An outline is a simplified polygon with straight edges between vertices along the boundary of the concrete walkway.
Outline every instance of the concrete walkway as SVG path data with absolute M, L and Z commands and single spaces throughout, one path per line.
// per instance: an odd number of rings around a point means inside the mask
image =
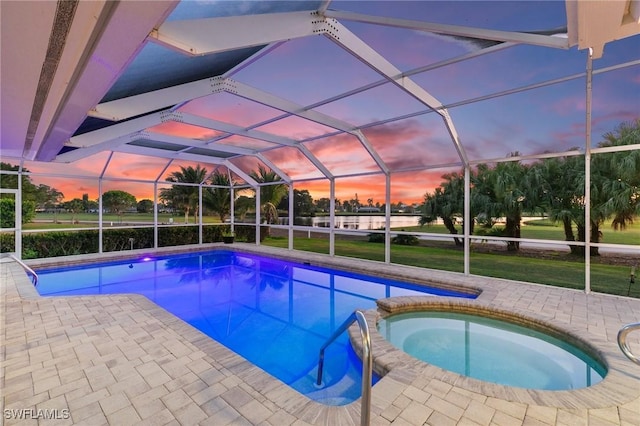
M 381 300 L 379 309 L 366 312 L 373 338 L 376 369 L 389 372 L 372 389 L 371 425 L 640 425 L 640 367 L 625 358 L 617 347 L 616 334 L 623 324 L 640 321 L 640 300 L 487 278 L 469 277 L 443 272 L 238 244 L 234 248 L 358 270 L 413 280 L 428 280 L 448 286 L 465 286 L 483 290 L 476 301 L 430 298 L 396 298 Z M 20 265 L 6 259 L 0 263 L 2 364 L 1 383 L 4 424 L 41 424 L 260 425 L 354 425 L 360 423 L 360 401 L 340 407 L 330 407 L 311 401 L 140 295 L 114 295 L 67 297 L 39 297 Z M 609 365 L 608 377 L 593 387 L 572 391 L 536 391 L 512 388 L 466 378 L 420 362 L 393 348 L 375 330 L 375 320 L 391 311 L 409 310 L 438 304 L 466 311 L 491 310 L 562 329 L 578 341 L 586 341 Z M 640 333 L 632 333 L 628 338 L 636 353 L 640 352 Z

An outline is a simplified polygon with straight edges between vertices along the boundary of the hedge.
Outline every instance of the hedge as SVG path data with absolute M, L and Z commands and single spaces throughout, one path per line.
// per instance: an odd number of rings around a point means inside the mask
M 43 258 L 98 253 L 99 230 L 85 230 L 83 231 L 57 231 L 28 233 L 22 234 L 22 259 L 28 259 Z M 103 252 L 125 251 L 132 249 L 153 249 L 154 233 L 153 228 L 134 228 L 130 229 L 103 229 Z M 198 244 L 198 226 L 171 226 L 158 228 L 158 247 L 163 247 Z M 203 226 L 203 243 L 213 243 L 222 241 L 222 235 L 231 229 L 227 224 L 219 226 Z M 236 241 L 247 242 L 251 243 L 255 242 L 255 227 L 251 225 L 235 225 L 235 231 Z M 14 232 L 0 233 L 0 253 L 15 252 Z M 261 242 L 268 234 L 269 230 L 268 226 L 261 226 Z

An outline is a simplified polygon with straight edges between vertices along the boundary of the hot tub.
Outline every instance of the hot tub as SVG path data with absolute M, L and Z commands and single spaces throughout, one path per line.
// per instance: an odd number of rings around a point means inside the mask
M 397 348 L 422 361 L 459 374 L 485 381 L 522 388 L 545 390 L 567 390 L 587 387 L 601 382 L 607 372 L 606 367 L 597 359 L 575 345 L 569 343 L 556 334 L 552 335 L 537 328 L 487 316 L 458 312 L 427 311 L 394 314 L 379 320 L 378 329 L 381 335 Z

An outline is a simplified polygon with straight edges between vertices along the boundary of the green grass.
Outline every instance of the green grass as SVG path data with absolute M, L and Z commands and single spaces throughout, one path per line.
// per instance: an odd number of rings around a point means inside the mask
M 46 229 L 83 228 L 98 227 L 99 217 L 97 213 L 83 213 L 73 216 L 69 213 L 60 213 L 55 215 L 52 213 L 36 213 L 35 221 L 23 225 L 23 229 L 31 230 Z M 143 223 L 150 225 L 154 223 L 154 217 L 153 213 L 128 213 L 119 217 L 114 214 L 103 214 L 103 224 L 106 226 L 112 226 Z M 166 213 L 158 214 L 158 222 L 164 224 L 168 224 L 171 218 L 175 224 L 184 224 L 184 215 L 174 215 Z M 220 223 L 219 218 L 211 216 L 203 216 L 203 223 L 207 224 Z M 194 218 L 190 215 L 189 223 L 194 225 Z
M 568 255 L 558 255 L 558 259 L 541 259 L 512 254 L 505 251 L 504 253 L 471 253 L 470 262 L 471 274 L 543 284 L 567 288 L 584 289 L 584 263 L 581 259 Z M 392 263 L 456 272 L 463 272 L 463 251 L 452 247 L 401 246 L 391 245 L 391 259 Z M 599 292 L 626 296 L 629 289 L 630 268 L 626 266 L 606 265 L 591 262 L 591 290 Z M 357 240 L 336 240 L 335 255 L 380 261 L 384 261 L 384 245 Z M 328 240 L 322 239 L 294 238 L 294 249 L 319 253 L 328 253 Z M 271 238 L 266 239 L 262 244 L 286 249 L 288 242 L 287 238 Z M 632 283 L 629 295 L 633 297 L 640 297 L 640 285 Z
M 71 213 L 61 213 L 54 216 L 52 213 L 38 213 L 35 218 L 36 222 L 27 223 L 22 227 L 27 230 L 98 227 L 98 213 L 84 213 L 76 215 L 75 219 L 80 223 L 73 223 Z M 529 222 L 522 227 L 522 238 L 563 241 L 564 235 L 562 227 L 552 223 L 547 220 L 543 219 Z M 602 243 L 640 245 L 640 219 L 623 231 L 616 231 L 611 228 L 610 222 L 605 224 L 602 229 L 603 235 Z M 123 224 L 145 223 L 153 224 L 154 218 L 153 213 L 127 213 L 120 218 L 114 214 L 103 214 L 103 223 L 107 226 Z M 448 230 L 442 225 L 426 225 L 421 227 L 420 226 L 396 228 L 397 231 L 402 230 L 409 232 L 448 234 Z M 174 224 L 184 224 L 184 215 L 162 213 L 158 215 L 159 223 L 167 224 L 172 217 Z M 203 216 L 203 222 L 206 224 L 221 223 L 217 217 L 209 216 Z M 189 223 L 194 224 L 194 219 L 190 216 Z M 462 229 L 458 230 L 462 233 Z
M 522 238 L 548 240 L 564 241 L 564 232 L 562 226 L 554 224 L 547 220 L 537 220 L 524 223 L 521 229 L 521 234 Z M 640 218 L 624 230 L 614 230 L 611 226 L 611 222 L 605 223 L 601 230 L 603 236 L 601 243 L 636 245 L 640 245 Z M 442 225 L 424 225 L 426 226 L 401 227 L 405 232 L 421 232 L 426 233 L 449 234 L 448 230 Z M 458 227 L 459 232 L 462 233 L 461 227 Z M 397 232 L 402 229 L 396 228 Z

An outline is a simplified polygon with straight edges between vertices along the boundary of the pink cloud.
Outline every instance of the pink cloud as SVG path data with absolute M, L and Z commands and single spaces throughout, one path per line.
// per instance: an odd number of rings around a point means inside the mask
M 264 121 L 272 118 L 281 115 L 282 111 L 277 110 L 238 96 L 224 92 L 195 99 L 180 107 L 179 111 L 193 114 L 220 121 L 231 123 L 240 126 L 248 126 L 254 123 Z
M 366 129 L 362 131 L 391 170 L 395 170 L 439 164 L 444 164 L 459 161 L 453 143 L 448 136 L 444 137 L 445 128 L 443 124 L 439 123 L 436 128 L 428 127 L 418 120 L 411 119 L 400 122 L 395 122 Z
M 305 144 L 314 155 L 335 175 L 341 175 L 380 170 L 369 153 L 365 149 L 360 142 L 354 135 L 342 134 L 340 135 L 309 142 Z
M 549 105 L 547 109 L 558 115 L 564 116 L 578 112 L 584 112 L 586 107 L 586 100 L 584 94 L 574 94 L 576 95 L 562 97 Z
M 284 172 L 293 179 L 300 179 L 320 177 L 323 175 L 322 174 L 301 151 L 294 147 L 284 147 L 268 151 L 264 153 L 264 156 L 271 161 Z

